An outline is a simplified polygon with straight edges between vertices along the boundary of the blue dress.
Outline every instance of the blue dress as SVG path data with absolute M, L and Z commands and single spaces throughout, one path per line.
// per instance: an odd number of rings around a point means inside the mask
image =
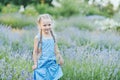
M 33 80 L 58 80 L 61 76 L 62 78 L 63 74 L 60 64 L 57 64 L 56 59 L 55 53 L 54 50 L 54 39 L 52 38 L 48 38 L 48 39 L 42 36 L 42 53 L 37 62 L 37 67 L 33 72 Z M 37 40 L 40 40 L 40 35 L 39 34 L 35 36 L 39 39 Z M 39 48 L 41 47 L 39 46 L 38 46 Z

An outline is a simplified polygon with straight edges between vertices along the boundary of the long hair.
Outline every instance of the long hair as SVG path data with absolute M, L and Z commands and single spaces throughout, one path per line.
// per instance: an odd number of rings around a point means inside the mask
M 43 14 L 41 15 L 40 15 L 37 22 L 38 22 L 39 24 L 42 19 L 47 19 L 45 18 L 50 19 L 51 19 L 53 25 L 54 21 L 53 18 L 48 14 Z M 42 52 L 42 30 L 41 28 L 40 33 L 40 41 L 38 42 L 38 46 L 40 46 L 41 48 L 37 50 L 39 51 L 37 52 Z M 50 28 L 50 32 L 54 41 L 55 44 L 56 42 L 56 40 L 52 30 Z
M 37 48 L 38 53 L 42 52 L 42 28 L 40 31 L 40 40 L 38 42 L 38 47 L 40 46 L 40 48 L 41 49 Z
M 56 42 L 56 40 L 52 30 L 50 28 L 50 32 L 53 38 L 54 42 L 55 44 Z

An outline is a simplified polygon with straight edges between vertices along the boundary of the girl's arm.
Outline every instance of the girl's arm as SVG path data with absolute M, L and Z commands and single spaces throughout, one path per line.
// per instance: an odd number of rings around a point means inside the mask
M 38 38 L 36 36 L 34 39 L 34 46 L 33 55 L 33 59 L 34 65 L 32 67 L 33 71 L 36 67 L 37 69 L 37 64 L 38 52 Z M 39 54 L 40 54 L 40 53 L 39 52 Z
M 35 36 L 34 40 L 34 44 L 33 57 L 34 65 L 37 65 L 37 54 L 38 50 L 37 52 L 38 48 L 37 50 L 38 44 L 38 40 Z
M 61 66 L 64 62 L 64 60 L 61 54 L 60 53 L 59 49 L 57 44 L 55 44 L 55 51 L 56 57 L 59 61 L 59 62 Z

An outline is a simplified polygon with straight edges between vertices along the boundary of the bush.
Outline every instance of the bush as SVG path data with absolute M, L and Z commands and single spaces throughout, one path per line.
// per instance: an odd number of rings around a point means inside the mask
M 62 6 L 61 6 L 60 10 L 57 11 L 60 12 L 61 15 L 64 16 L 70 16 L 74 14 L 78 14 L 79 12 L 79 3 L 77 2 L 78 0 L 77 1 L 71 0 L 62 0 L 61 2 Z
M 45 4 L 37 4 L 35 8 L 36 8 L 36 9 L 40 14 L 47 13 L 49 9 L 49 5 Z
M 59 8 L 57 7 L 50 6 L 47 4 L 39 4 L 35 5 L 36 10 L 40 13 L 38 14 L 48 13 L 52 15 L 53 17 L 58 18 L 60 15 Z
M 93 5 L 88 5 L 88 3 L 80 3 L 80 14 L 85 15 L 92 15 L 96 14 L 101 15 L 102 13 L 99 9 L 99 8 Z
M 41 3 L 42 0 L 0 0 L 0 4 L 1 3 L 4 5 L 8 5 L 6 4 L 11 3 L 15 5 L 22 5 L 26 6 L 30 4 L 34 4 Z M 43 0 L 45 4 L 46 3 L 49 4 L 50 6 L 52 1 L 53 0 Z
M 113 9 L 111 8 L 113 7 L 110 3 L 109 5 L 105 7 L 97 6 L 93 4 L 94 5 L 88 5 L 88 3 L 86 2 L 82 3 L 80 3 L 79 6 L 80 10 L 80 14 L 84 15 L 88 15 L 86 16 L 91 15 L 100 15 L 108 17 L 112 17 L 114 13 Z
M 59 18 L 61 15 L 59 11 L 61 9 L 58 7 L 49 7 L 48 13 L 50 14 L 55 18 Z
M 39 13 L 37 11 L 34 6 L 31 6 L 29 5 L 25 8 L 25 12 L 24 10 L 23 14 L 31 16 L 38 16 Z
M 68 0 L 66 1 L 61 1 L 62 6 L 60 7 L 56 7 L 50 6 L 47 4 L 39 4 L 35 5 L 36 10 L 41 14 L 46 13 L 48 13 L 52 15 L 57 18 L 57 17 L 62 15 L 63 16 L 68 16 L 66 17 L 76 14 L 80 13 L 79 12 L 79 3 L 78 5 L 77 1 Z M 67 4 L 67 8 L 66 6 Z M 73 3 L 75 4 L 72 4 Z
M 109 3 L 107 6 L 102 8 L 101 10 L 104 15 L 108 17 L 112 17 L 114 15 L 113 6 L 113 5 Z
M 0 13 L 2 10 L 3 6 L 4 5 L 0 3 Z
M 19 7 L 12 4 L 8 4 L 8 5 L 3 7 L 2 9 L 2 13 L 11 13 L 18 12 L 19 8 Z
M 13 28 L 19 28 L 19 29 L 24 27 L 27 26 L 34 26 L 35 24 L 35 22 L 33 18 L 28 18 L 27 16 L 19 14 L 1 14 L 0 17 L 0 24 L 3 24 L 11 26 Z

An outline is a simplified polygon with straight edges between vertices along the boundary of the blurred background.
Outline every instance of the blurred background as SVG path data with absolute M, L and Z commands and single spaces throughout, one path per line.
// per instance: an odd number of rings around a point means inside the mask
M 65 64 L 62 67 L 64 75 L 63 76 L 60 80 L 120 80 L 120 0 L 0 0 L 0 80 L 32 80 L 32 67 L 33 63 L 32 59 L 33 41 L 34 37 L 38 32 L 36 23 L 37 17 L 41 14 L 47 13 L 53 16 L 53 17 L 55 21 L 55 25 L 53 28 L 56 35 L 57 42 L 61 53 L 65 60 Z

